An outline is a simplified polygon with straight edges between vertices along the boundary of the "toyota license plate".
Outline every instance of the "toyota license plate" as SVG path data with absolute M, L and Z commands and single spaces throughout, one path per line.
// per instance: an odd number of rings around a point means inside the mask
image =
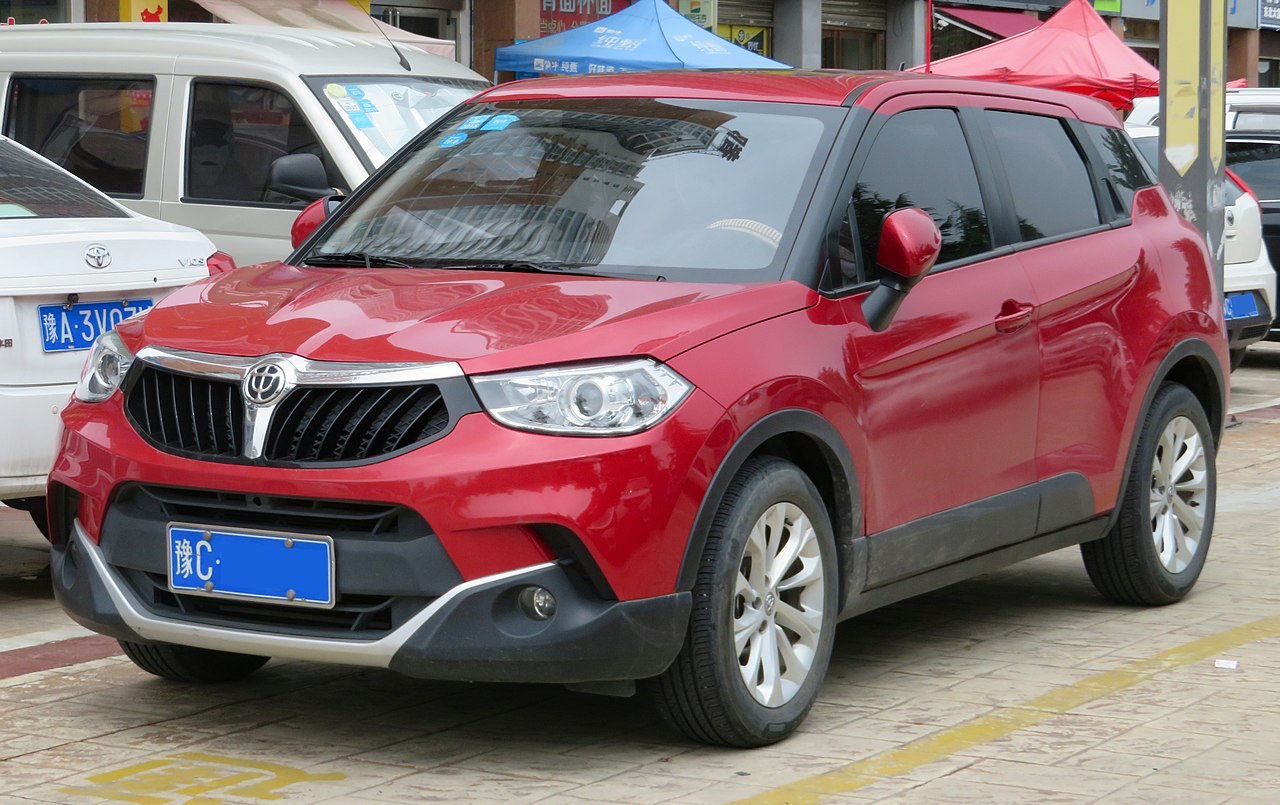
M 64 305 L 42 305 L 37 308 L 43 351 L 47 353 L 88 349 L 101 334 L 110 330 L 127 318 L 150 309 L 154 305 L 150 299 L 93 302 Z

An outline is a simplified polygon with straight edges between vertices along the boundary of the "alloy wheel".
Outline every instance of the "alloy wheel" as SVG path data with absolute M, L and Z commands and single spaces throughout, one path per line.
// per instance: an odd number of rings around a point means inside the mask
M 774 503 L 758 518 L 747 538 L 735 582 L 733 609 L 733 632 L 740 673 L 753 699 L 768 707 L 779 707 L 792 699 L 803 684 L 814 663 L 824 621 L 823 603 L 825 581 L 817 534 L 804 511 L 792 503 Z
M 1150 497 L 1151 534 L 1159 560 L 1170 573 L 1179 573 L 1186 569 L 1195 557 L 1203 535 L 1208 488 L 1205 447 L 1202 437 L 1192 421 L 1183 415 L 1170 420 L 1161 433 L 1153 458 Z

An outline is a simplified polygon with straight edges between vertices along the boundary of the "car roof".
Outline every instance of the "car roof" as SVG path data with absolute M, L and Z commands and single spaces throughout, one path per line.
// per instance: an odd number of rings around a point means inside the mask
M 888 97 L 919 92 L 983 95 L 1047 102 L 1066 107 L 1083 120 L 1119 128 L 1120 122 L 1110 106 L 1096 99 L 1058 91 L 919 73 L 882 71 L 796 70 L 721 70 L 707 71 L 671 70 L 535 78 L 498 85 L 471 100 L 506 101 L 564 98 L 613 97 L 656 97 L 796 103 L 837 106 L 844 105 L 876 106 Z
M 217 58 L 272 63 L 301 76 L 350 73 L 402 75 L 406 73 L 388 40 L 379 34 L 216 23 L 75 23 L 59 24 L 3 26 L 0 30 L 0 58 L 8 69 L 21 68 L 7 57 L 16 53 L 121 54 L 123 59 L 133 54 L 158 56 Z M 408 42 L 397 42 L 396 47 L 408 58 L 413 74 L 437 77 L 482 80 L 480 76 L 453 60 L 430 53 Z

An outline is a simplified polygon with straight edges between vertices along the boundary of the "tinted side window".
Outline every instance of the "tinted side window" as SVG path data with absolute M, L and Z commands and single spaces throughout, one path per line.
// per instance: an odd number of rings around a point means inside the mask
M 0 219 L 21 218 L 121 218 L 128 216 L 107 199 L 56 168 L 34 157 L 11 142 L 0 140 Z
M 186 197 L 199 200 L 257 204 L 282 204 L 302 207 L 309 201 L 278 193 L 267 187 L 272 163 L 283 155 L 314 153 L 324 161 L 330 186 L 338 186 L 337 175 L 304 117 L 288 97 L 279 91 L 259 86 L 194 81 L 188 129 Z
M 878 134 L 854 189 L 851 212 L 854 218 L 863 269 L 859 282 L 877 278 L 880 272 L 874 267 L 881 227 L 886 216 L 897 208 L 918 207 L 929 213 L 942 232 L 942 246 L 939 264 L 967 257 L 992 249 L 990 227 L 969 148 L 955 112 L 948 109 L 924 109 L 905 111 L 892 117 Z M 842 253 L 850 253 L 855 241 L 849 229 L 842 236 Z
M 1133 197 L 1137 190 L 1155 184 L 1155 180 L 1140 157 L 1136 154 L 1126 133 L 1120 129 L 1091 124 L 1082 124 L 1102 159 L 1108 185 L 1121 209 L 1127 213 L 1131 211 Z
M 1077 232 L 1095 227 L 1101 223 L 1091 177 L 1081 155 L 1059 119 L 1031 114 L 992 111 L 988 113 L 997 149 L 1006 171 L 1022 240 L 1029 241 Z
M 1268 142 L 1228 141 L 1226 145 L 1227 149 L 1227 164 L 1254 192 L 1262 200 L 1280 200 L 1280 143 Z
M 8 105 L 6 134 L 103 191 L 114 195 L 142 197 L 154 83 L 151 79 L 60 78 L 33 76 L 17 76 L 12 80 Z

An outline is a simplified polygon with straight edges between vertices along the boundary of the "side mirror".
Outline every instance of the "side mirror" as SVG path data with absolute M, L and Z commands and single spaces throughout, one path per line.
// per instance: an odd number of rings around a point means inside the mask
M 327 175 L 321 158 L 314 154 L 304 153 L 283 156 L 276 159 L 271 163 L 268 176 L 267 187 L 271 191 L 294 198 L 306 201 L 317 199 L 332 193 L 333 189 L 329 184 Z
M 344 199 L 342 195 L 327 195 L 312 202 L 297 216 L 291 228 L 291 243 L 293 248 L 297 249 L 325 219 L 335 211 Z
M 879 284 L 863 302 L 862 309 L 869 326 L 877 333 L 886 329 L 910 289 L 916 285 L 935 264 L 941 250 L 941 233 L 929 214 L 918 208 L 905 208 L 894 211 L 887 216 L 882 226 L 876 260 L 877 265 L 886 272 Z

